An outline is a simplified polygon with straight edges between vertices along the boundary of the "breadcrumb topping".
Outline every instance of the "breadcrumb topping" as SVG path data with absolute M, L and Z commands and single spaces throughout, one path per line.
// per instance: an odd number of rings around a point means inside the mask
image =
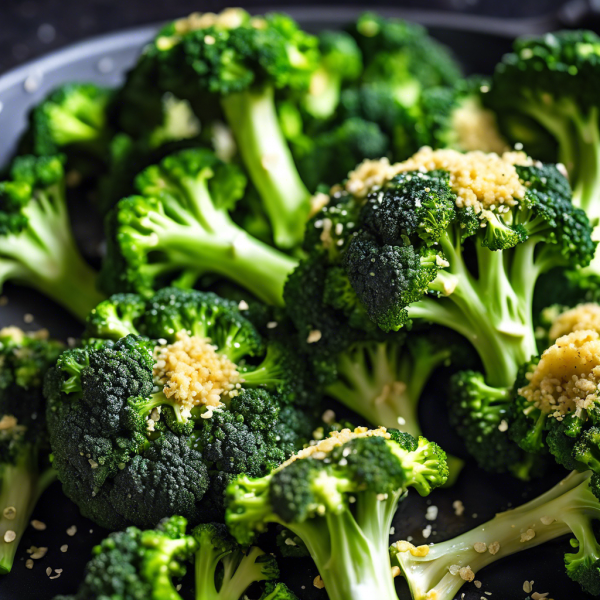
M 596 303 L 583 303 L 558 315 L 553 321 L 549 334 L 550 340 L 556 340 L 560 337 L 579 330 L 590 330 L 600 332 L 600 305 Z
M 411 543 L 407 541 L 401 540 L 393 544 L 398 552 L 404 552 L 408 551 L 412 556 L 417 557 L 424 557 L 428 555 L 430 548 L 428 545 L 423 545 L 416 547 Z
M 42 329 L 31 332 L 26 332 L 15 326 L 8 326 L 0 329 L 0 338 L 7 337 L 12 338 L 17 343 L 22 343 L 27 338 L 39 340 L 45 340 L 49 339 L 49 333 L 47 329 Z
M 525 195 L 526 188 L 520 179 L 515 167 L 531 165 L 533 161 L 523 152 L 505 152 L 501 155 L 476 151 L 464 153 L 450 149 L 433 150 L 429 147 L 424 147 L 406 161 L 392 165 L 386 158 L 378 160 L 366 160 L 349 174 L 345 187 L 348 192 L 359 198 L 363 198 L 374 189 L 378 188 L 398 174 L 409 171 L 422 171 L 443 170 L 450 173 L 450 184 L 457 196 L 456 204 L 459 208 L 472 207 L 478 214 L 485 210 L 500 210 L 516 206 Z
M 493 152 L 500 155 L 508 151 L 509 147 L 506 142 L 499 133 L 495 116 L 493 112 L 482 107 L 476 99 L 471 98 L 464 101 L 461 106 L 454 111 L 452 121 L 452 128 L 456 132 L 458 148 L 463 151 L 472 151 Z
M 155 385 L 162 386 L 165 397 L 174 399 L 186 412 L 199 405 L 214 407 L 221 406 L 223 397 L 236 395 L 239 387 L 240 377 L 237 366 L 225 356 L 218 353 L 216 347 L 210 343 L 210 339 L 190 336 L 184 331 L 177 333 L 177 342 L 156 347 L 154 353 L 155 363 L 153 374 Z
M 211 12 L 201 13 L 197 12 L 193 13 L 188 16 L 175 21 L 174 26 L 176 31 L 180 36 L 190 32 L 213 27 L 226 30 L 234 29 L 241 26 L 244 22 L 247 16 L 246 12 L 239 8 L 228 8 L 217 14 Z
M 545 351 L 535 369 L 527 374 L 528 384 L 519 389 L 519 393 L 535 407 L 561 421 L 566 414 L 574 413 L 578 416 L 598 400 L 598 386 L 600 382 L 600 336 L 596 331 L 580 330 L 559 338 L 556 343 Z
M 384 437 L 386 440 L 392 438 L 385 427 L 380 427 L 377 429 L 370 429 L 366 427 L 358 427 L 353 430 L 347 429 L 331 432 L 329 437 L 322 440 L 301 450 L 279 466 L 276 470 L 280 470 L 295 461 L 299 459 L 313 458 L 323 460 L 335 447 L 343 445 L 355 439 L 370 437 Z

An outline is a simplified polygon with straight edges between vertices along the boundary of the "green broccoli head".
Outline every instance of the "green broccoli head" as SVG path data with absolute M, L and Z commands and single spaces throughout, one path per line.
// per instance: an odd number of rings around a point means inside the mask
M 584 209 L 592 221 L 600 217 L 600 204 L 597 200 L 598 185 L 597 166 L 599 147 L 599 127 L 595 83 L 600 65 L 600 38 L 591 31 L 559 31 L 538 37 L 519 38 L 514 45 L 513 52 L 505 55 L 496 68 L 487 102 L 500 116 L 500 122 L 511 142 L 519 142 L 538 159 L 535 150 L 556 147 L 556 153 L 550 160 L 563 162 L 574 189 L 574 204 Z M 555 143 L 547 144 L 548 138 Z
M 449 50 L 428 36 L 426 30 L 421 26 L 398 19 L 385 18 L 373 13 L 366 13 L 357 20 L 351 31 L 363 53 L 365 68 L 362 80 L 372 84 L 377 83 L 391 88 L 397 100 L 405 106 L 411 106 L 416 103 L 422 90 L 439 85 L 451 85 L 460 78 L 460 70 Z
M 89 316 L 86 346 L 63 353 L 47 378 L 48 417 L 54 460 L 66 494 L 79 505 L 83 513 L 104 525 L 116 528 L 130 523 L 150 527 L 174 511 L 194 522 L 218 519 L 223 510 L 221 492 L 231 477 L 243 471 L 258 477 L 276 466 L 301 445 L 308 434 L 303 423 L 285 425 L 280 422 L 282 406 L 290 402 L 316 403 L 318 398 L 309 394 L 307 369 L 288 344 L 264 339 L 250 322 L 241 316 L 237 304 L 212 294 L 168 288 L 145 300 L 130 294 L 111 297 Z M 124 336 L 114 342 L 117 331 Z
M 228 488 L 227 526 L 240 543 L 248 543 L 271 522 L 282 524 L 305 543 L 333 600 L 356 597 L 351 575 L 360 564 L 361 589 L 372 589 L 380 593 L 379 597 L 389 599 L 395 595 L 386 546 L 390 523 L 399 501 L 409 486 L 425 496 L 434 488 L 444 483 L 448 474 L 444 452 L 434 444 L 422 438 L 417 441 L 409 435 L 393 430 L 359 428 L 353 431 L 343 430 L 303 450 L 263 478 L 255 479 L 240 475 Z M 335 550 L 342 539 L 346 540 L 346 553 L 342 556 Z
M 560 337 L 540 356 L 524 366 L 515 385 L 516 400 L 514 410 L 515 417 L 510 430 L 511 437 L 527 452 L 538 453 L 549 452 L 558 463 L 571 470 L 583 471 L 589 469 L 597 474 L 600 464 L 597 459 L 599 438 L 597 426 L 600 422 L 600 414 L 597 396 L 597 349 L 600 345 L 597 331 L 579 329 Z
M 101 286 L 109 293 L 126 292 L 149 293 L 175 280 L 180 286 L 191 287 L 206 274 L 216 275 L 246 287 L 262 300 L 272 304 L 280 304 L 284 280 L 295 264 L 294 260 L 250 236 L 232 221 L 230 213 L 244 193 L 246 178 L 238 167 L 223 163 L 209 150 L 198 148 L 184 150 L 164 158 L 159 164 L 150 166 L 137 177 L 136 186 L 140 195 L 122 199 L 109 215 L 107 221 L 108 250 L 101 274 Z

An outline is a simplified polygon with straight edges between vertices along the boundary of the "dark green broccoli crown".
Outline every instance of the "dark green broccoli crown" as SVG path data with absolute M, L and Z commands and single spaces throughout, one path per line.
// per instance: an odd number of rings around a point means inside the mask
M 270 85 L 279 88 L 303 89 L 308 85 L 310 76 L 319 63 L 318 39 L 300 30 L 291 18 L 281 14 L 270 14 L 264 17 L 252 17 L 240 9 L 233 9 L 219 15 L 211 22 L 198 23 L 192 17 L 176 22 L 159 33 L 150 51 L 152 57 L 156 57 L 159 67 L 159 85 L 182 98 L 194 97 L 198 90 L 224 95 L 243 91 L 253 86 Z
M 83 580 L 77 593 L 74 598 L 80 600 L 91 598 L 111 598 L 127 600 L 143 600 L 151 597 L 163 599 L 169 598 L 175 600 L 179 598 L 171 578 L 183 576 L 186 570 L 186 562 L 190 560 L 196 548 L 196 543 L 193 537 L 186 535 L 186 520 L 181 517 L 173 517 L 162 522 L 155 530 L 142 531 L 132 526 L 124 531 L 112 533 L 93 549 L 93 557 L 87 564 Z
M 319 49 L 321 54 L 321 62 L 325 69 L 331 71 L 344 80 L 354 81 L 359 77 L 362 71 L 362 54 L 354 38 L 344 31 L 324 30 L 318 34 Z
M 316 189 L 321 184 L 332 185 L 346 178 L 347 174 L 362 160 L 379 158 L 389 153 L 390 140 L 377 123 L 357 117 L 350 117 L 333 129 L 319 133 L 303 152 L 295 151 L 299 173 L 309 189 Z
M 581 30 L 579 31 L 561 31 L 538 37 L 519 38 L 515 43 L 513 53 L 505 55 L 496 68 L 493 81 L 493 93 L 498 102 L 518 103 L 520 98 L 540 98 L 545 95 L 547 102 L 555 98 L 573 97 L 578 105 L 586 109 L 597 105 L 597 94 L 596 83 L 598 71 L 600 67 L 600 38 L 591 31 Z
M 418 116 L 413 111 L 406 108 L 395 98 L 392 90 L 384 85 L 372 85 L 366 84 L 358 87 L 353 87 L 343 90 L 340 96 L 340 101 L 337 113 L 340 120 L 345 121 L 351 118 L 358 118 L 371 122 L 376 123 L 389 140 L 389 150 L 379 155 L 384 156 L 390 153 L 393 160 L 404 160 L 417 151 L 426 142 L 422 137 Z
M 449 400 L 449 414 L 450 422 L 464 442 L 470 455 L 475 459 L 480 467 L 491 472 L 507 472 L 523 461 L 523 452 L 515 442 L 510 439 L 508 429 L 511 419 L 512 393 L 510 389 L 494 388 L 486 384 L 483 374 L 475 371 L 462 371 L 453 376 L 450 383 Z
M 67 146 L 76 145 L 90 145 L 106 137 L 108 124 L 108 109 L 113 97 L 113 91 L 88 83 L 71 83 L 57 89 L 33 110 L 31 117 L 31 149 L 34 154 L 42 156 L 53 155 Z
M 146 299 L 131 294 L 112 297 L 97 309 L 89 321 L 87 346 L 64 353 L 48 377 L 45 390 L 50 404 L 49 419 L 56 464 L 67 495 L 77 502 L 85 513 L 101 523 L 115 528 L 128 523 L 150 526 L 174 511 L 194 521 L 222 517 L 222 491 L 231 477 L 243 472 L 258 476 L 272 469 L 304 444 L 313 430 L 306 421 L 286 411 L 291 423 L 283 423 L 280 413 L 282 403 L 297 402 L 306 406 L 316 401 L 309 396 L 307 367 L 288 342 L 263 339 L 254 326 L 240 314 L 237 304 L 210 293 L 167 288 Z M 183 331 L 203 347 L 209 338 L 213 351 L 233 362 L 241 378 L 237 387 L 219 408 L 204 409 L 202 404 L 185 409 L 155 379 L 155 348 L 169 348 Z M 129 334 L 115 342 L 110 339 L 117 330 L 125 332 L 130 329 L 144 336 Z
M 552 253 L 554 260 L 553 266 L 560 264 L 572 266 L 586 266 L 592 260 L 597 243 L 591 240 L 592 226 L 584 211 L 574 207 L 571 201 L 571 190 L 567 179 L 554 164 L 537 165 L 529 167 L 517 166 L 518 175 L 527 187 L 527 192 L 517 216 L 517 225 L 521 225 L 530 237 L 538 236 L 549 246 L 555 247 Z
M 28 224 L 27 207 L 28 203 L 40 197 L 48 196 L 50 198 L 61 191 L 64 183 L 63 157 L 53 156 L 38 157 L 27 155 L 16 158 L 11 167 L 9 180 L 0 183 L 0 235 L 20 233 Z
M 428 36 L 426 30 L 421 26 L 398 19 L 385 18 L 373 13 L 366 13 L 359 18 L 352 31 L 363 53 L 365 68 L 364 80 L 375 81 L 388 85 L 411 86 L 411 80 L 415 81 L 420 89 L 439 85 L 451 85 L 460 78 L 460 69 L 447 48 Z M 411 92 L 408 97 L 413 100 L 415 94 Z
M 60 342 L 48 339 L 47 332 L 27 333 L 13 327 L 0 330 L 0 419 L 3 424 L 0 434 L 0 462 L 14 462 L 19 454 L 24 444 L 43 444 L 47 439 L 45 428 L 45 402 L 42 394 L 43 376 L 64 349 Z

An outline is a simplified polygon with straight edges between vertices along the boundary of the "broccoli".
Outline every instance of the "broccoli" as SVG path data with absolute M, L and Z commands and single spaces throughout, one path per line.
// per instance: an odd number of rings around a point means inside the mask
M 125 531 L 112 533 L 93 549 L 93 556 L 86 566 L 84 578 L 72 600 L 87 600 L 91 598 L 109 598 L 119 600 L 151 598 L 155 600 L 182 600 L 174 580 L 182 577 L 191 565 L 195 576 L 195 591 L 193 597 L 199 600 L 240 600 L 248 587 L 255 582 L 267 582 L 262 599 L 295 600 L 294 596 L 284 586 L 273 581 L 280 574 L 276 561 L 257 547 L 243 548 L 236 543 L 221 524 L 199 525 L 186 534 L 187 522 L 183 517 L 175 516 L 161 522 L 155 529 L 141 531 L 135 527 L 129 527 Z
M 29 155 L 16 158 L 10 170 L 10 179 L 0 182 L 0 282 L 13 281 L 36 289 L 64 307 L 77 317 L 83 320 L 89 312 L 103 297 L 96 289 L 96 274 L 81 256 L 71 231 L 65 195 L 65 176 L 62 159 L 58 156 L 36 157 Z
M 539 37 L 519 38 L 514 45 L 513 52 L 505 55 L 495 70 L 490 91 L 486 96 L 489 104 L 498 112 L 505 134 L 511 142 L 521 143 L 536 158 L 544 158 L 533 154 L 534 149 L 548 145 L 544 143 L 550 136 L 555 142 L 557 153 L 551 160 L 560 162 L 566 167 L 573 189 L 573 204 L 584 209 L 595 225 L 600 216 L 600 181 L 598 163 L 600 155 L 600 139 L 596 84 L 600 63 L 600 39 L 594 32 L 581 30 L 555 32 Z
M 469 453 L 482 469 L 492 472 L 503 472 L 508 471 L 517 478 L 526 480 L 543 474 L 545 470 L 545 459 L 522 448 L 506 434 L 514 419 L 515 393 L 511 387 L 503 388 L 496 388 L 486 384 L 483 374 L 475 371 L 461 371 L 451 377 L 448 397 L 449 421 L 463 441 Z
M 567 575 L 591 595 L 600 595 L 600 548 L 593 525 L 600 517 L 599 490 L 597 477 L 588 471 L 584 473 L 574 472 L 551 489 L 523 506 L 498 514 L 490 521 L 470 531 L 444 542 L 416 547 L 406 541 L 395 542 L 391 548 L 392 563 L 405 578 L 414 600 L 423 600 L 431 598 L 438 600 L 453 600 L 464 583 L 473 580 L 481 569 L 501 558 L 569 534 L 574 535 L 570 545 L 577 550 L 573 553 L 566 553 L 564 559 Z
M 241 472 L 254 476 L 262 476 L 304 445 L 314 427 L 306 416 L 318 396 L 308 393 L 306 366 L 288 342 L 266 339 L 240 314 L 236 303 L 219 298 L 216 294 L 165 288 L 147 300 L 130 293 L 109 298 L 90 314 L 84 347 L 64 352 L 46 378 L 47 416 L 55 467 L 66 495 L 77 503 L 83 514 L 108 528 L 116 529 L 131 524 L 141 527 L 154 527 L 162 518 L 177 513 L 196 523 L 221 519 L 223 508 L 222 492 L 230 479 Z M 294 402 L 299 411 L 283 409 Z
M 245 176 L 235 165 L 222 163 L 210 150 L 199 148 L 180 151 L 149 167 L 136 178 L 136 186 L 139 194 L 120 201 L 107 218 L 107 254 L 100 276 L 100 285 L 107 293 L 136 292 L 147 294 L 173 281 L 183 287 L 192 287 L 204 274 L 216 274 L 245 287 L 263 301 L 278 305 L 282 304 L 283 285 L 288 274 L 294 267 L 297 261 L 253 238 L 233 222 L 229 214 L 238 199 L 243 195 L 246 184 Z
M 279 14 L 252 17 L 242 9 L 228 9 L 219 14 L 195 14 L 167 25 L 147 48 L 139 64 L 139 68 L 152 75 L 138 78 L 142 81 L 138 94 L 152 93 L 157 89 L 188 101 L 203 125 L 223 120 L 233 133 L 241 158 L 253 184 L 259 193 L 273 228 L 275 243 L 281 248 L 291 248 L 300 243 L 311 196 L 299 175 L 281 128 L 276 109 L 275 94 L 307 90 L 312 76 L 319 66 L 318 39 L 300 30 L 292 18 Z M 130 77 L 135 77 L 135 68 Z
M 333 116 L 338 106 L 343 85 L 356 81 L 360 77 L 362 70 L 362 54 L 355 41 L 348 33 L 341 31 L 324 30 L 318 34 L 318 43 L 321 57 L 319 67 L 312 73 L 308 89 L 303 96 L 303 108 L 313 119 L 326 119 Z
M 379 85 L 390 88 L 399 104 L 409 107 L 416 104 L 423 90 L 440 85 L 452 85 L 460 79 L 460 69 L 448 49 L 428 36 L 426 30 L 419 25 L 398 19 L 384 17 L 371 13 L 365 13 L 353 26 L 351 32 L 363 54 L 364 70 L 361 81 L 370 85 Z
M 257 479 L 242 475 L 230 484 L 227 490 L 228 503 L 225 522 L 233 536 L 242 544 L 249 544 L 256 533 L 265 530 L 269 523 L 280 523 L 304 542 L 316 564 L 331 600 L 361 598 L 396 599 L 387 550 L 391 522 L 399 501 L 412 486 L 423 496 L 446 481 L 447 473 L 444 451 L 424 438 L 417 440 L 396 430 L 358 428 L 354 431 L 344 430 L 298 453 L 281 466 L 265 476 Z
M 64 348 L 61 343 L 48 339 L 48 331 L 43 330 L 33 333 L 26 333 L 15 327 L 0 329 L 0 506 L 3 512 L 0 521 L 0 574 L 10 573 L 20 539 L 28 525 L 31 514 L 39 497 L 56 478 L 56 473 L 50 465 L 49 448 L 45 425 L 45 405 L 42 393 L 42 385 L 45 372 L 55 361 Z
M 109 115 L 114 94 L 111 90 L 88 83 L 69 83 L 55 90 L 43 101 L 34 108 L 30 116 L 30 126 L 26 134 L 24 142 L 27 152 L 39 156 L 52 156 L 65 151 L 71 158 L 77 159 L 77 155 L 82 153 L 100 161 L 104 159 L 111 135 Z
M 549 452 L 559 464 L 570 470 L 583 471 L 590 468 L 594 473 L 600 473 L 600 463 L 597 459 L 600 441 L 600 404 L 598 400 L 598 376 L 600 372 L 600 336 L 596 330 L 577 329 L 558 338 L 541 356 L 533 359 L 523 367 L 515 385 L 516 399 L 514 409 L 515 416 L 508 433 L 524 450 L 533 453 Z
M 453 148 L 463 151 L 473 151 L 494 152 L 501 154 L 510 148 L 499 132 L 494 113 L 483 106 L 482 99 L 489 89 L 489 82 L 479 76 L 460 81 L 452 87 L 435 87 L 424 90 L 419 103 L 415 111 L 417 115 L 417 138 L 421 146 L 426 145 L 436 148 Z

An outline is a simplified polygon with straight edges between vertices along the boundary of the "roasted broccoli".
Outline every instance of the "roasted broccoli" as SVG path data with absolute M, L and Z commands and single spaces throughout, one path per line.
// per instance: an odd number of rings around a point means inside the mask
M 551 160 L 562 163 L 567 169 L 573 190 L 573 202 L 575 206 L 583 208 L 594 223 L 600 218 L 600 181 L 598 165 L 600 154 L 600 134 L 596 83 L 600 67 L 600 39 L 594 32 L 581 30 L 556 32 L 539 37 L 520 38 L 515 42 L 513 52 L 505 55 L 495 70 L 490 91 L 485 98 L 499 114 L 503 132 L 512 143 L 522 143 L 534 158 L 548 159 L 534 155 L 533 150 L 549 145 L 545 141 L 550 137 L 556 143 L 557 153 Z
M 598 479 L 588 471 L 584 473 L 574 472 L 550 490 L 521 507 L 498 514 L 490 521 L 470 531 L 444 542 L 416 547 L 407 541 L 396 542 L 391 548 L 392 564 L 399 568 L 407 582 L 414 600 L 425 600 L 431 598 L 438 600 L 453 600 L 464 583 L 473 580 L 482 568 L 506 556 L 569 534 L 576 536 L 571 539 L 571 545 L 577 552 L 565 554 L 564 560 L 567 573 L 570 578 L 580 584 L 584 591 L 594 595 L 600 594 L 600 548 L 594 528 L 595 522 L 600 519 Z
M 178 98 L 187 100 L 200 119 L 203 127 L 222 119 L 232 131 L 244 165 L 261 197 L 272 226 L 276 245 L 285 248 L 293 247 L 300 243 L 309 206 L 309 193 L 299 175 L 281 128 L 276 109 L 275 93 L 307 90 L 313 74 L 319 66 L 318 39 L 301 31 L 292 19 L 282 14 L 270 14 L 265 17 L 252 16 L 240 9 L 228 9 L 217 15 L 211 13 L 195 14 L 167 25 L 147 48 L 138 67 L 153 75 L 143 78 L 139 94 L 146 94 L 146 87 L 172 93 Z M 129 77 L 136 77 L 136 69 Z
M 56 478 L 56 471 L 50 466 L 49 447 L 45 425 L 45 404 L 42 393 L 42 385 L 45 372 L 52 365 L 63 350 L 62 344 L 48 339 L 48 331 L 42 330 L 32 333 L 26 333 L 15 327 L 0 329 L 0 506 L 2 513 L 0 520 L 0 574 L 10 573 L 20 539 L 28 525 L 31 514 L 41 494 Z
M 216 275 L 230 280 L 246 288 L 262 300 L 275 305 L 281 304 L 284 282 L 297 261 L 252 237 L 233 222 L 229 213 L 244 193 L 247 179 L 235 165 L 222 163 L 210 150 L 198 148 L 184 150 L 167 157 L 158 164 L 149 167 L 136 178 L 136 187 L 139 194 L 120 201 L 107 218 L 107 255 L 101 272 L 100 285 L 107 293 L 136 292 L 147 294 L 173 281 L 183 287 L 192 287 L 204 275 Z
M 318 396 L 308 392 L 306 368 L 289 343 L 264 339 L 252 324 L 240 314 L 236 304 L 209 293 L 166 288 L 147 300 L 132 294 L 114 296 L 98 306 L 90 315 L 84 347 L 64 352 L 46 378 L 45 393 L 48 400 L 48 423 L 55 466 L 65 494 L 79 505 L 82 513 L 104 526 L 115 529 L 125 525 L 154 526 L 163 518 L 177 512 L 195 523 L 222 519 L 222 491 L 232 477 L 242 472 L 252 476 L 263 475 L 301 447 L 315 427 L 305 415 Z
M 441 85 L 452 85 L 460 79 L 460 69 L 448 49 L 428 36 L 426 30 L 419 25 L 398 19 L 382 17 L 373 13 L 364 13 L 351 28 L 351 32 L 363 54 L 364 70 L 361 81 L 370 85 L 378 85 L 389 88 L 398 102 L 407 107 L 413 106 L 418 100 L 422 91 L 428 88 Z
M 155 600 L 181 600 L 180 587 L 175 581 L 184 576 L 189 567 L 193 569 L 195 577 L 195 591 L 192 596 L 198 600 L 240 600 L 248 587 L 256 582 L 267 582 L 261 600 L 295 600 L 295 596 L 281 584 L 272 581 L 280 575 L 276 560 L 257 547 L 243 548 L 228 534 L 224 525 L 218 524 L 199 525 L 186 534 L 187 521 L 183 517 L 175 516 L 161 522 L 155 529 L 142 531 L 135 527 L 130 527 L 122 532 L 112 533 L 93 549 L 93 557 L 86 566 L 83 580 L 72 600 L 88 600 L 92 598 L 110 598 L 116 600 L 134 600 L 148 598 Z M 275 589 L 281 594 L 276 596 Z
M 281 466 L 265 476 L 256 480 L 243 474 L 230 484 L 227 490 L 228 501 L 226 522 L 231 533 L 241 544 L 249 544 L 257 532 L 264 531 L 269 523 L 280 523 L 304 542 L 316 564 L 331 600 L 346 600 L 370 597 L 386 600 L 396 599 L 388 555 L 389 529 L 398 503 L 409 487 L 413 487 L 423 496 L 446 481 L 447 473 L 444 451 L 421 436 L 418 441 L 407 434 L 394 430 L 358 428 L 354 432 L 345 429 L 298 453 Z
M 58 156 L 36 157 L 30 155 L 18 157 L 13 163 L 8 180 L 0 182 L 0 284 L 10 281 L 36 289 L 64 307 L 83 321 L 89 312 L 103 297 L 96 289 L 96 274 L 81 256 L 72 234 L 65 194 L 65 176 L 62 159 Z

